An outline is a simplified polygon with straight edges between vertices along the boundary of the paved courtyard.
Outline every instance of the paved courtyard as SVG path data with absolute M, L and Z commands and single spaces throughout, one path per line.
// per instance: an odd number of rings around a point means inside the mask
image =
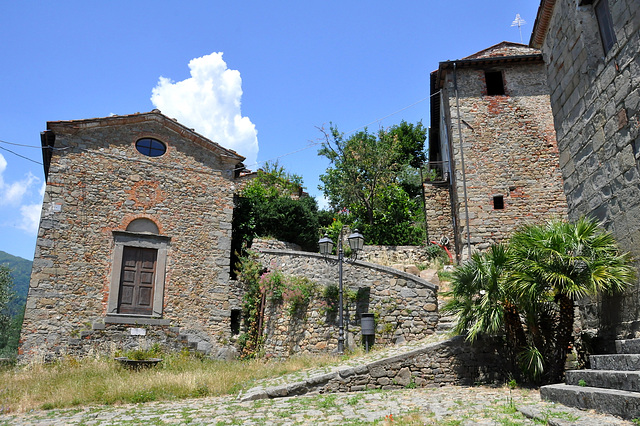
M 21 414 L 0 416 L 0 425 L 116 425 L 137 424 L 162 425 L 166 424 L 185 425 L 296 425 L 413 425 L 430 424 L 453 425 L 517 425 L 538 424 L 575 425 L 629 425 L 634 424 L 616 418 L 541 401 L 537 390 L 517 389 L 511 391 L 506 387 L 466 387 L 451 386 L 440 388 L 425 388 L 384 391 L 379 390 L 338 394 L 308 395 L 295 397 L 239 402 L 236 396 L 216 397 L 132 405 L 87 407 L 61 410 L 37 411 Z M 519 410 L 537 415 L 537 421 L 527 417 Z

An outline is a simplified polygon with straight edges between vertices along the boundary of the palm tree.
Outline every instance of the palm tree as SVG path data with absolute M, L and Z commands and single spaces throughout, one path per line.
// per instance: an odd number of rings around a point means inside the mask
M 621 253 L 612 235 L 602 230 L 595 219 L 582 218 L 573 224 L 555 219 L 543 225 L 533 225 L 525 227 L 515 233 L 510 240 L 511 257 L 508 263 L 510 290 L 520 300 L 534 306 L 553 301 L 557 306 L 557 322 L 550 324 L 533 321 L 542 329 L 551 327 L 554 331 L 551 341 L 546 341 L 547 347 L 553 347 L 548 361 L 550 367 L 549 378 L 551 382 L 561 381 L 564 371 L 564 365 L 568 350 L 573 341 L 574 301 L 583 297 L 595 295 L 600 292 L 611 293 L 623 291 L 635 278 L 635 270 L 630 264 L 630 254 Z
M 494 245 L 486 253 L 474 253 L 469 260 L 454 270 L 451 290 L 448 295 L 452 297 L 442 310 L 456 314 L 457 322 L 453 331 L 459 333 L 467 332 L 467 340 L 474 341 L 480 334 L 496 334 L 505 333 L 509 344 L 513 360 L 520 349 L 526 345 L 526 337 L 518 310 L 517 301 L 513 299 L 505 282 L 505 269 L 508 263 L 509 255 L 506 245 Z

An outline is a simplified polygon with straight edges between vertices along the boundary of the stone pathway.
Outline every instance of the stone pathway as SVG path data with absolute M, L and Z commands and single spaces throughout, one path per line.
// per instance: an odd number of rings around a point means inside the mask
M 394 391 L 372 391 L 337 394 L 315 395 L 241 402 L 234 396 L 205 398 L 145 404 L 29 412 L 22 414 L 0 416 L 0 425 L 115 425 L 138 424 L 162 425 L 166 424 L 185 425 L 317 425 L 403 425 L 436 424 L 449 425 L 494 425 L 498 424 L 517 425 L 541 424 L 568 425 L 629 425 L 633 424 L 613 417 L 579 410 L 541 401 L 536 390 L 518 389 L 511 391 L 507 388 L 449 386 L 441 388 L 406 389 Z M 525 416 L 518 410 L 539 417 L 537 422 Z
M 374 390 L 358 392 L 327 394 L 312 394 L 285 398 L 246 400 L 246 395 L 255 390 L 287 386 L 319 375 L 331 373 L 347 367 L 355 367 L 416 349 L 422 346 L 446 339 L 447 336 L 433 336 L 428 339 L 390 347 L 354 358 L 334 366 L 304 371 L 255 383 L 253 388 L 239 395 L 116 406 L 101 406 L 0 415 L 0 425 L 128 425 L 135 424 L 166 425 L 419 425 L 423 424 L 432 425 L 521 425 L 536 424 L 601 426 L 606 425 L 630 425 L 634 424 L 614 417 L 541 401 L 538 390 L 520 389 L 511 390 L 507 387 L 476 386 L 472 387 L 454 386 L 392 390 Z

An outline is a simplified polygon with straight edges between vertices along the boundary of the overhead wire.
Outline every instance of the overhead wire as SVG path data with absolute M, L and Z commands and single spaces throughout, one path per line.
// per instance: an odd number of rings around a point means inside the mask
M 387 115 L 381 118 L 375 120 L 367 124 L 363 125 L 345 133 L 345 135 L 350 135 L 373 124 L 380 122 L 390 117 L 414 106 L 420 103 L 430 99 L 431 95 L 421 99 L 409 105 Z M 274 158 L 257 162 L 246 167 L 255 166 L 259 164 L 264 163 L 275 161 L 283 157 L 297 153 L 321 144 L 323 142 L 319 141 L 310 143 L 305 147 L 279 156 Z
M 231 171 L 236 171 L 245 169 L 265 163 L 276 161 L 281 158 L 298 153 L 322 144 L 322 140 L 315 142 L 310 142 L 307 146 L 266 160 L 258 161 L 250 165 L 235 168 Z M 350 135 L 373 124 L 380 122 L 390 117 L 429 99 L 431 97 L 425 97 L 409 105 L 387 115 L 345 133 L 345 135 Z M 135 159 L 117 156 L 110 154 L 93 151 L 87 149 L 83 149 L 84 151 L 100 155 L 132 161 L 146 162 L 150 164 L 158 165 L 164 168 L 169 168 L 192 171 L 191 169 L 178 166 L 171 166 L 148 162 L 141 159 Z M 71 147 L 46 147 L 15 143 L 2 140 L 0 140 L 0 144 L 5 144 L 22 147 L 44 149 L 50 149 L 55 151 L 68 149 Z M 0 146 L 0 149 L 4 150 L 36 164 L 43 165 L 43 163 L 32 159 L 17 153 L 7 148 Z M 215 172 L 222 172 L 226 170 L 211 170 Z
M 17 153 L 7 148 L 0 146 L 0 149 L 4 150 L 13 154 L 24 159 L 40 165 L 43 165 L 43 163 L 32 159 Z

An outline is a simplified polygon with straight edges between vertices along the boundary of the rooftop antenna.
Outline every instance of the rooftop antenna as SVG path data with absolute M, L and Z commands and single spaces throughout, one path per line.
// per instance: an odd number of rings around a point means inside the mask
M 513 21 L 511 25 L 512 27 L 517 26 L 519 29 L 521 44 L 523 43 L 521 28 L 522 25 L 526 23 L 526 21 L 525 20 L 521 18 L 519 14 L 516 14 L 515 20 Z

